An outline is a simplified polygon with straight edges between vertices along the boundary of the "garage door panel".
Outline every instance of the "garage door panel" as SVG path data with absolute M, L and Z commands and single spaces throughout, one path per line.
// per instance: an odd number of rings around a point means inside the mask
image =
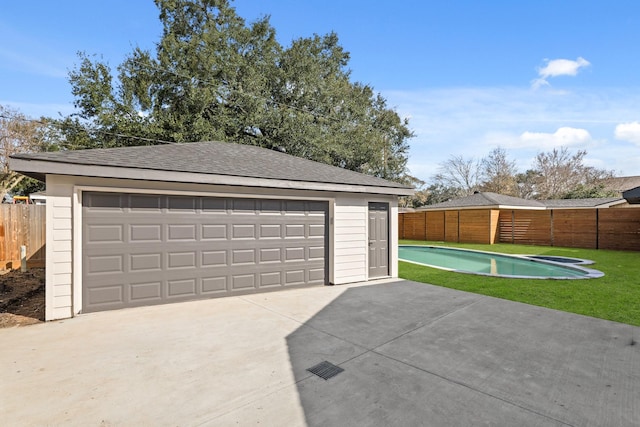
M 256 211 L 257 207 L 256 204 L 256 200 L 252 199 L 232 199 L 230 202 L 232 212 L 238 214 L 243 214 L 256 215 Z
M 294 270 L 292 269 L 285 272 L 285 285 L 297 285 L 305 283 L 305 273 L 304 269 Z
M 120 285 L 104 286 L 92 288 L 87 292 L 82 297 L 88 299 L 88 303 L 99 307 L 102 306 L 118 306 L 122 304 L 124 300 L 124 284 L 118 284 Z
M 282 225 L 278 224 L 260 224 L 259 231 L 259 239 L 280 239 L 282 236 Z
M 200 208 L 199 203 L 200 199 L 195 198 L 191 197 L 179 196 L 167 196 L 167 203 L 168 213 L 172 215 L 191 214 L 196 214 L 198 209 Z
M 222 275 L 224 276 L 203 277 L 201 281 L 202 285 L 202 292 L 204 295 L 217 294 L 226 294 L 228 291 L 228 285 L 227 275 Z
M 259 263 L 270 263 L 274 262 L 281 263 L 282 261 L 282 249 L 278 247 L 276 248 L 259 248 Z
M 201 226 L 202 232 L 202 240 L 225 240 L 228 238 L 227 225 L 225 224 L 204 224 Z
M 108 212 L 110 213 L 123 211 L 123 204 L 122 199 L 127 196 L 117 193 L 95 193 L 92 197 L 83 204 L 84 208 L 93 212 Z
M 173 196 L 161 195 L 88 193 L 83 194 L 83 308 L 84 312 L 255 292 L 290 286 L 325 284 L 327 276 L 326 253 L 328 203 L 324 202 Z
M 167 282 L 167 297 L 170 298 L 193 297 L 197 296 L 196 288 L 197 286 L 197 280 L 194 278 L 189 279 L 171 280 Z
M 117 224 L 95 224 L 87 228 L 88 238 L 90 242 L 98 244 L 108 242 L 113 242 L 120 243 L 124 241 L 124 229 L 123 225 Z
M 260 206 L 259 210 L 261 215 L 265 214 L 268 215 L 282 215 L 283 206 L 283 202 L 279 200 L 260 200 Z
M 276 271 L 272 272 L 266 272 L 260 273 L 260 288 L 277 287 L 283 286 L 282 285 L 283 280 L 281 271 Z
M 201 214 L 212 214 L 227 213 L 228 207 L 228 199 L 218 198 L 201 198 Z
M 167 270 L 176 269 L 182 269 L 187 268 L 191 269 L 197 267 L 196 260 L 197 259 L 195 251 L 191 251 L 187 252 L 167 252 Z
M 232 288 L 231 290 L 240 290 L 255 289 L 256 285 L 255 274 L 236 274 L 231 276 L 231 280 Z
M 93 256 L 88 258 L 87 268 L 87 272 L 89 275 L 104 274 L 114 273 L 121 274 L 125 271 L 124 266 L 124 256 L 117 254 L 111 255 Z
M 213 251 L 201 251 L 201 267 L 206 268 L 204 267 L 228 266 L 228 261 L 227 250 L 217 250 Z
M 131 194 L 129 197 L 129 212 L 133 214 L 160 212 L 162 207 L 163 196 L 153 195 L 148 195 Z
M 130 254 L 129 259 L 130 271 L 133 272 L 143 271 L 150 272 L 157 272 L 161 271 L 162 267 L 162 253 L 156 252 L 158 253 L 152 253 Z
M 167 241 L 174 241 L 178 240 L 183 241 L 188 241 L 195 242 L 197 235 L 197 226 L 194 224 L 169 224 L 167 227 Z
M 255 224 L 232 224 L 232 239 L 252 239 L 252 240 L 256 238 L 256 228 Z
M 137 302 L 139 303 L 147 301 L 162 301 L 162 282 L 158 281 L 153 282 L 149 282 L 131 283 L 129 286 L 129 302 L 133 303 Z
M 308 269 L 309 275 L 308 281 L 315 283 L 319 283 L 323 281 L 324 279 L 324 268 L 317 268 L 313 269 Z
M 129 242 L 135 243 L 140 242 L 162 242 L 162 224 L 155 224 L 151 225 L 147 224 L 130 224 L 128 229 L 129 233 Z

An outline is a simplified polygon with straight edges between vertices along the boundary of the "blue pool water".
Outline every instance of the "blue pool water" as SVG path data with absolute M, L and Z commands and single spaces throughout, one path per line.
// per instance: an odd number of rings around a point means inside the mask
M 399 259 L 403 261 L 448 270 L 467 273 L 497 276 L 529 278 L 545 278 L 568 279 L 594 278 L 604 276 L 599 271 L 552 261 L 533 259 L 521 256 L 515 256 L 453 248 L 449 248 L 429 246 L 399 246 Z

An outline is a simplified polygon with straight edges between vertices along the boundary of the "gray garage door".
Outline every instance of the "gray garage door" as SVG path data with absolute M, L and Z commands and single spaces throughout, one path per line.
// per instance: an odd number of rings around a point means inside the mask
M 83 196 L 83 311 L 88 312 L 257 292 L 286 287 L 325 284 L 328 279 L 328 202 L 224 198 L 85 192 Z

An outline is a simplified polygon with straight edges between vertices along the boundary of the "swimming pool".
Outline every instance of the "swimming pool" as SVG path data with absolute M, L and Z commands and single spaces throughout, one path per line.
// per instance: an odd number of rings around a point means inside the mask
M 474 274 L 518 278 L 563 279 L 578 279 L 603 277 L 603 273 L 599 271 L 555 261 L 531 258 L 526 256 L 508 255 L 464 249 L 429 246 L 416 246 L 400 245 L 399 250 L 399 260 L 408 262 L 451 271 Z

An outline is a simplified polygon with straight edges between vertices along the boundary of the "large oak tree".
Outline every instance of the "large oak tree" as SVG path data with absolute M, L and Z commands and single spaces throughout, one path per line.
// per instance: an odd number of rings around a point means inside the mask
M 267 16 L 247 25 L 227 0 L 156 0 L 164 32 L 154 52 L 135 48 L 117 68 L 117 74 L 100 59 L 81 53 L 79 66 L 69 74 L 78 114 L 58 121 L 64 149 L 148 144 L 156 140 L 179 142 L 221 140 L 283 150 L 290 154 L 394 180 L 407 180 L 408 141 L 412 136 L 407 120 L 403 120 L 371 86 L 352 81 L 348 67 L 349 55 L 340 45 L 336 34 L 317 35 L 292 41 L 290 46 L 284 47 L 276 40 L 276 33 Z

